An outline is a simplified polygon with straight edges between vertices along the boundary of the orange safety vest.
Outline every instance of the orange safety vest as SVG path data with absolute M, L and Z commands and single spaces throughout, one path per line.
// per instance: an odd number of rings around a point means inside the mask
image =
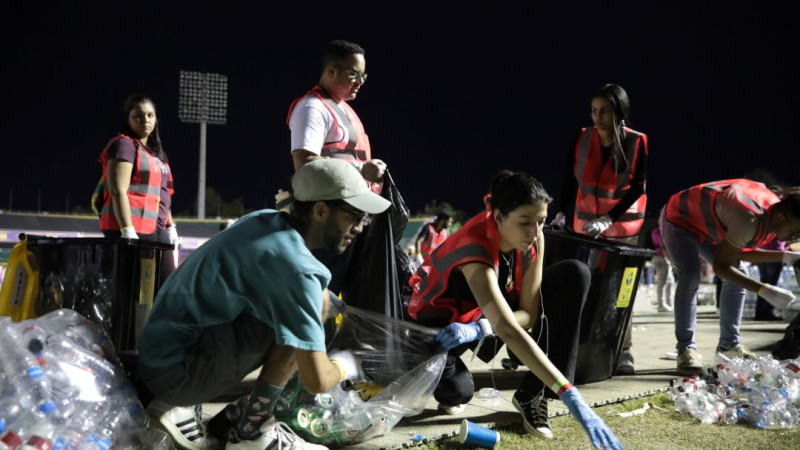
M 497 273 L 499 264 L 499 236 L 497 226 L 490 211 L 486 210 L 469 220 L 456 232 L 435 249 L 430 257 L 425 259 L 420 267 L 409 280 L 409 285 L 414 289 L 408 304 L 408 314 L 416 320 L 438 317 L 445 317 L 451 322 L 468 323 L 477 321 L 482 313 L 475 299 L 462 299 L 442 296 L 447 292 L 451 271 L 462 265 L 475 262 L 487 264 Z M 531 247 L 523 256 L 518 249 L 514 259 L 514 282 L 510 295 L 519 299 L 522 276 L 536 257 L 535 248 Z
M 583 229 L 587 223 L 608 213 L 622 198 L 628 191 L 638 163 L 638 151 L 642 145 L 647 154 L 647 135 L 625 127 L 626 136 L 624 146 L 626 157 L 630 164 L 623 172 L 616 172 L 612 158 L 603 163 L 600 140 L 595 127 L 582 128 L 575 150 L 575 162 L 574 173 L 579 185 L 576 199 L 573 229 L 577 233 L 584 234 Z M 628 210 L 615 220 L 609 228 L 602 233 L 605 238 L 637 236 L 643 225 L 647 198 L 644 193 L 632 204 Z
M 720 222 L 715 213 L 715 204 L 716 196 L 729 189 L 734 189 L 740 205 L 750 211 L 756 214 L 758 220 L 757 231 L 751 241 L 746 244 L 745 248 L 759 248 L 774 239 L 776 235 L 768 230 L 768 223 L 770 206 L 779 202 L 780 198 L 763 184 L 747 179 L 730 179 L 696 185 L 671 196 L 666 206 L 666 217 L 668 221 L 693 233 L 700 243 L 709 241 L 716 245 L 725 239 L 726 229 Z
M 428 230 L 428 233 L 426 237 L 420 245 L 420 252 L 424 258 L 428 258 L 436 248 L 440 246 L 448 237 L 448 233 L 447 228 L 443 228 L 441 231 L 437 232 L 432 224 L 428 223 L 426 226 Z
M 321 149 L 321 156 L 341 159 L 359 165 L 364 162 L 371 160 L 371 150 L 368 137 L 358 116 L 352 108 L 346 102 L 336 103 L 321 85 L 317 85 L 302 96 L 296 99 L 291 103 L 287 117 L 287 125 L 289 124 L 291 116 L 298 102 L 307 96 L 312 95 L 318 97 L 334 119 L 334 128 L 347 128 L 348 141 L 325 142 Z M 380 194 L 382 183 L 368 183 L 373 191 Z
M 140 234 L 153 234 L 156 230 L 159 209 L 162 180 L 161 169 L 157 158 L 150 154 L 138 139 L 134 139 L 122 134 L 117 134 L 108 144 L 102 152 L 98 160 L 103 166 L 103 175 L 101 179 L 103 204 L 100 214 L 100 230 L 118 231 L 120 227 L 114 214 L 111 195 L 107 188 L 107 154 L 110 147 L 118 140 L 125 139 L 133 142 L 137 150 L 136 156 L 127 195 L 130 203 L 131 219 L 136 232 Z M 171 196 L 174 192 L 172 174 L 169 169 L 168 191 Z

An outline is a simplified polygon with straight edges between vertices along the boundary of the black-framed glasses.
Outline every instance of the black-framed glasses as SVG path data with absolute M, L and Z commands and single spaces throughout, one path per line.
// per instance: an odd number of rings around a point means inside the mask
M 344 206 L 348 204 L 346 202 L 340 200 L 327 202 L 330 205 L 340 210 L 345 213 L 351 217 L 354 223 L 360 223 L 365 225 L 369 223 L 369 214 L 365 212 L 346 206 Z
M 333 67 L 347 71 L 349 81 L 364 83 L 368 77 L 367 73 L 357 71 L 351 68 L 343 66 L 336 65 Z

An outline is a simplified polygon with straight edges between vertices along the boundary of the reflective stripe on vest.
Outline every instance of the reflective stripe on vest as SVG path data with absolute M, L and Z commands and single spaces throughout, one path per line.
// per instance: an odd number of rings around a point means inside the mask
M 139 141 L 120 134 L 109 142 L 99 159 L 103 165 L 104 201 L 100 216 L 100 230 L 115 231 L 121 229 L 113 210 L 112 199 L 107 187 L 107 153 L 110 147 L 119 139 L 127 139 L 135 145 L 137 151 L 127 195 L 130 206 L 131 221 L 137 233 L 142 234 L 151 234 L 156 231 L 161 195 L 162 174 L 159 160 L 151 155 Z M 164 163 L 170 173 L 168 184 L 168 191 L 172 196 L 172 176 L 168 164 Z
M 408 304 L 409 315 L 415 319 L 435 317 L 447 317 L 450 322 L 467 323 L 477 321 L 481 315 L 480 306 L 472 299 L 460 299 L 442 296 L 447 291 L 450 275 L 454 269 L 464 264 L 478 262 L 490 266 L 497 274 L 499 262 L 499 237 L 496 224 L 489 211 L 485 211 L 470 219 L 466 224 L 434 250 L 431 256 L 424 259 L 423 263 L 408 282 L 414 290 Z M 519 297 L 523 274 L 535 258 L 535 252 L 532 246 L 530 251 L 521 256 L 519 251 L 515 249 L 514 268 L 514 283 L 512 295 Z
M 320 99 L 334 120 L 334 128 L 342 128 L 347 130 L 348 141 L 325 142 L 320 151 L 321 156 L 331 157 L 347 161 L 359 168 L 365 162 L 371 160 L 371 150 L 368 137 L 358 116 L 352 108 L 346 102 L 336 103 L 322 86 L 317 85 L 302 96 L 296 99 L 291 103 L 287 117 L 287 126 L 293 111 L 298 102 L 307 96 L 313 95 Z M 371 190 L 377 193 L 381 192 L 382 183 L 369 183 Z
M 770 206 L 780 201 L 779 197 L 761 183 L 746 179 L 730 179 L 700 184 L 684 190 L 672 196 L 667 203 L 666 210 L 667 219 L 672 223 L 693 233 L 701 244 L 707 240 L 716 245 L 726 238 L 726 229 L 722 225 L 716 215 L 715 208 L 716 196 L 729 189 L 735 189 L 737 199 L 742 206 L 756 215 L 758 221 L 756 233 L 750 241 L 746 244 L 745 248 L 760 248 L 776 236 L 768 230 L 768 212 Z
M 647 152 L 647 135 L 625 127 L 626 135 L 624 145 L 625 155 L 630 164 L 617 174 L 612 157 L 603 163 L 601 145 L 595 127 L 582 128 L 575 150 L 575 163 L 574 174 L 578 184 L 573 223 L 574 232 L 583 233 L 583 227 L 590 221 L 605 215 L 614 208 L 630 189 L 630 182 L 635 176 L 640 146 L 644 146 L 643 150 Z M 606 237 L 629 237 L 638 235 L 644 222 L 647 199 L 646 194 L 642 194 L 602 235 Z

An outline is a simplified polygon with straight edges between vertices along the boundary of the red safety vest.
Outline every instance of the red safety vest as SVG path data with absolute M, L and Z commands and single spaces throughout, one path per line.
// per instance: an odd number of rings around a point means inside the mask
M 575 232 L 584 234 L 583 229 L 587 223 L 608 213 L 630 189 L 630 182 L 634 178 L 638 160 L 638 150 L 642 145 L 647 153 L 647 135 L 625 127 L 626 136 L 624 147 L 629 166 L 621 172 L 616 172 L 612 158 L 603 162 L 600 140 L 595 127 L 582 128 L 575 150 L 575 162 L 574 173 L 579 185 L 576 200 L 573 227 Z M 628 210 L 615 220 L 602 236 L 611 238 L 636 236 L 643 227 L 647 197 L 644 193 L 632 204 Z
M 440 246 L 448 237 L 448 233 L 447 228 L 443 228 L 441 231 L 437 232 L 432 224 L 427 224 L 428 234 L 423 240 L 420 245 L 420 252 L 424 258 L 428 258 L 436 248 Z
M 320 156 L 342 159 L 351 163 L 357 163 L 360 167 L 361 163 L 371 160 L 371 150 L 368 137 L 358 116 L 352 108 L 345 102 L 336 103 L 321 85 L 317 85 L 302 96 L 297 98 L 291 103 L 287 117 L 287 125 L 289 124 L 291 116 L 298 102 L 307 96 L 312 95 L 318 97 L 334 119 L 334 127 L 347 129 L 348 141 L 326 142 L 322 146 Z M 380 194 L 382 183 L 368 183 L 373 191 Z
M 779 202 L 780 198 L 763 184 L 747 179 L 730 179 L 700 184 L 682 191 L 672 196 L 666 206 L 666 217 L 668 221 L 693 233 L 700 243 L 709 241 L 716 245 L 725 239 L 726 229 L 720 222 L 715 213 L 715 204 L 716 196 L 729 189 L 734 189 L 740 205 L 750 211 L 756 214 L 758 221 L 757 232 L 750 242 L 746 243 L 745 248 L 759 248 L 774 239 L 776 235 L 768 230 L 769 211 L 770 206 Z
M 475 216 L 436 249 L 429 258 L 425 258 L 424 262 L 409 280 L 409 285 L 414 289 L 408 305 L 408 312 L 411 317 L 418 320 L 436 317 L 445 317 L 451 322 L 468 323 L 477 321 L 482 313 L 478 304 L 472 299 L 461 299 L 441 296 L 447 291 L 451 272 L 460 266 L 469 263 L 479 262 L 490 266 L 497 274 L 499 262 L 499 236 L 497 226 L 492 216 L 491 211 L 487 210 Z M 536 257 L 535 250 L 532 246 L 530 251 L 521 256 L 520 251 L 516 250 L 514 261 L 514 283 L 510 294 L 519 298 L 522 276 Z
M 139 141 L 119 133 L 116 137 L 112 138 L 99 157 L 99 161 L 103 166 L 103 175 L 101 181 L 103 188 L 103 205 L 100 215 L 100 229 L 104 231 L 115 231 L 121 229 L 114 214 L 111 196 L 107 188 L 107 153 L 110 147 L 119 139 L 125 139 L 133 142 L 137 150 L 136 156 L 127 195 L 130 203 L 131 219 L 136 232 L 140 234 L 153 234 L 156 230 L 159 209 L 162 180 L 161 169 L 156 157 L 152 156 Z M 168 191 L 171 196 L 174 192 L 172 175 L 170 169 L 168 184 Z

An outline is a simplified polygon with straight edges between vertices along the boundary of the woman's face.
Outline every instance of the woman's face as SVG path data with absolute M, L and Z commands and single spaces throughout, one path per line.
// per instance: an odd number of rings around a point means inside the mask
M 607 99 L 600 97 L 594 97 L 591 102 L 591 116 L 595 126 L 601 130 L 606 131 L 611 131 L 614 127 L 614 116 L 612 104 Z
M 498 226 L 501 243 L 501 250 L 507 251 L 513 248 L 525 252 L 535 243 L 543 228 L 547 214 L 547 208 L 548 204 L 544 202 L 538 202 L 520 206 L 505 216 L 496 208 L 493 213 Z
M 772 222 L 772 231 L 776 233 L 776 239 L 788 242 L 794 242 L 800 240 L 800 218 L 789 215 L 791 214 L 780 213 L 776 213 Z
M 129 126 L 133 131 L 137 138 L 146 140 L 153 131 L 157 122 L 155 109 L 152 103 L 148 102 L 141 102 L 134 107 L 129 113 L 128 118 Z

